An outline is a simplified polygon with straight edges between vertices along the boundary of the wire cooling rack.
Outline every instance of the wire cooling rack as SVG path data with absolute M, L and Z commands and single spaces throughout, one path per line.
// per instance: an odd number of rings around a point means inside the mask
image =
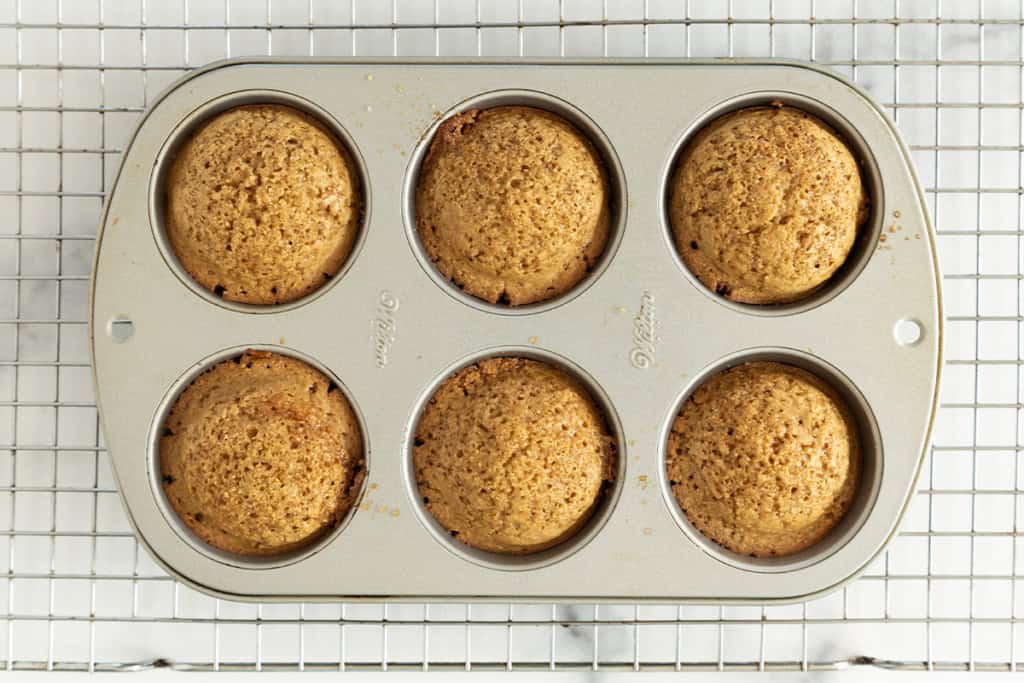
M 0 567 L 0 669 L 133 670 L 157 666 L 223 670 L 322 669 L 830 669 L 865 663 L 894 668 L 1015 670 L 1022 651 L 1024 552 L 1021 375 L 1022 275 L 1021 176 L 1024 61 L 1021 3 L 971 0 L 619 1 L 217 0 L 8 0 L 0 3 Z M 190 68 L 225 56 L 268 55 L 700 56 L 771 56 L 814 60 L 854 79 L 888 109 L 911 146 L 937 229 L 948 317 L 947 367 L 934 445 L 899 537 L 858 582 L 829 597 L 795 606 L 393 605 L 239 604 L 207 597 L 169 579 L 138 547 L 119 504 L 98 424 L 88 362 L 87 316 L 89 275 L 102 202 L 136 118 L 159 91 Z

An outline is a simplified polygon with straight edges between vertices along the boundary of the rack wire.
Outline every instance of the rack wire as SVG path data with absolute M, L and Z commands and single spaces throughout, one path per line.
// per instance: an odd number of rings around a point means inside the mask
M 665 0 L 347 0 L 164 1 L 149 0 L 6 0 L 0 4 L 0 551 L 8 566 L 0 578 L 0 668 L 103 671 L 161 667 L 222 670 L 445 669 L 815 670 L 866 664 L 901 669 L 1016 670 L 1022 649 L 1024 495 L 1021 342 L 1024 253 L 1021 219 L 1024 22 L 1016 0 L 727 0 L 692 2 Z M 767 56 L 814 60 L 854 79 L 886 107 L 912 148 L 939 237 L 948 325 L 946 378 L 933 448 L 898 538 L 861 579 L 840 592 L 806 604 L 787 606 L 240 604 L 209 598 L 173 581 L 138 548 L 117 499 L 96 414 L 88 357 L 88 281 L 102 201 L 133 123 L 158 91 L 189 69 L 226 56 L 255 55 L 416 55 L 684 57 Z

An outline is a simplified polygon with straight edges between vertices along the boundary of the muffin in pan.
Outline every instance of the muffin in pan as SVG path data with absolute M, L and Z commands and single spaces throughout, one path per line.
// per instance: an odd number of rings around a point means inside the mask
M 609 240 L 610 208 L 609 185 L 603 161 L 591 142 L 564 118 L 545 110 L 518 105 L 463 112 L 443 122 L 434 136 L 417 178 L 415 202 L 417 232 L 424 250 L 441 274 L 467 293 L 485 301 L 515 306 L 545 301 L 569 291 L 582 280 L 601 257 Z
M 159 444 L 159 466 L 164 491 L 173 510 L 196 535 L 218 549 L 246 556 L 272 556 L 303 548 L 333 530 L 352 506 L 365 472 L 362 432 L 349 402 L 322 372 L 299 360 L 276 353 L 250 350 L 238 357 L 221 362 L 195 379 L 178 397 L 165 420 Z
M 418 489 L 428 510 L 457 540 L 479 549 L 496 553 L 525 554 L 547 549 L 573 536 L 591 516 L 616 472 L 617 444 L 607 426 L 605 417 L 585 388 L 562 369 L 526 358 L 491 358 L 461 369 L 441 385 L 424 409 L 414 432 L 413 463 Z
M 840 395 L 818 377 L 796 366 L 770 361 L 761 361 L 737 366 L 711 377 L 689 397 L 673 424 L 667 444 L 667 476 L 678 504 L 697 529 L 719 544 L 735 552 L 756 557 L 787 556 L 816 544 L 839 523 L 850 507 L 858 490 L 861 468 L 861 452 L 856 425 Z
M 351 253 L 360 225 L 363 201 L 359 177 L 350 153 L 318 120 L 294 108 L 275 104 L 256 104 L 232 108 L 207 121 L 179 148 L 166 177 L 166 233 L 171 247 L 185 271 L 204 288 L 230 301 L 262 305 L 289 303 L 317 290 L 338 272 Z
M 741 109 L 717 118 L 700 130 L 680 155 L 669 186 L 669 217 L 676 247 L 686 266 L 707 288 L 732 301 L 751 304 L 782 304 L 802 300 L 823 286 L 844 264 L 869 213 L 869 198 L 864 188 L 857 159 L 841 138 L 821 120 L 797 108 L 779 105 Z

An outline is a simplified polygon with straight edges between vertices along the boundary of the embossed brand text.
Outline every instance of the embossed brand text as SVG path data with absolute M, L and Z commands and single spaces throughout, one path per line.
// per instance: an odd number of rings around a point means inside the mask
M 635 367 L 641 369 L 650 367 L 655 361 L 655 349 L 657 341 L 656 330 L 656 316 L 654 296 L 651 292 L 644 292 L 642 296 L 640 310 L 634 317 L 633 322 L 632 347 L 629 354 L 630 363 Z
M 399 299 L 392 293 L 386 290 L 380 293 L 375 308 L 375 316 L 372 321 L 373 333 L 372 337 L 374 348 L 376 364 L 379 369 L 387 365 L 391 348 L 394 341 L 396 325 L 394 314 L 399 309 Z

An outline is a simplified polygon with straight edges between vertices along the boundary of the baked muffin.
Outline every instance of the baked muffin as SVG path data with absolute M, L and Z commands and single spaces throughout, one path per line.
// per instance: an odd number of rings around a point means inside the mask
M 240 357 L 222 362 L 201 375 L 180 394 L 166 419 L 159 445 L 160 469 L 164 490 L 173 509 L 191 530 L 210 545 L 223 550 L 249 556 L 273 555 L 304 547 L 335 528 L 352 504 L 364 474 L 362 434 L 350 404 L 323 373 L 296 359 L 269 352 L 247 351 Z
M 610 217 L 608 184 L 602 160 L 587 138 L 561 117 L 543 110 L 518 105 L 459 113 L 440 125 L 421 168 L 416 189 L 416 223 L 421 243 L 438 270 L 467 293 L 491 303 L 503 302 L 513 306 L 548 300 L 569 290 L 582 280 L 603 253 L 608 239 Z
M 278 105 L 252 105 L 233 108 L 210 119 L 182 146 L 172 163 L 166 182 L 166 229 L 170 244 L 181 264 L 197 283 L 227 300 L 255 304 L 286 304 L 318 289 L 340 269 L 350 254 L 359 228 L 362 200 L 359 178 L 348 152 L 319 121 L 295 109 Z
M 824 285 L 846 261 L 861 226 L 868 217 L 869 199 L 864 189 L 857 160 L 836 133 L 816 117 L 793 107 L 772 106 L 743 109 L 720 117 L 702 129 L 682 153 L 671 180 L 669 210 L 676 246 L 686 265 L 707 288 L 731 300 L 751 304 L 779 304 L 800 300 Z
M 497 553 L 530 553 L 551 547 L 575 534 L 594 512 L 605 486 L 614 479 L 618 444 L 610 434 L 601 411 L 583 386 L 561 369 L 524 358 L 494 358 L 461 369 L 438 389 L 424 410 L 415 431 L 413 459 L 418 488 L 429 511 L 457 539 L 473 547 Z
M 841 398 L 819 378 L 803 369 L 775 362 L 755 362 L 735 367 L 713 376 L 692 394 L 675 420 L 668 440 L 667 475 L 678 503 L 692 523 L 709 538 L 735 552 L 756 557 L 784 556 L 798 552 L 818 542 L 842 519 L 852 503 L 859 483 L 861 459 L 856 426 Z

